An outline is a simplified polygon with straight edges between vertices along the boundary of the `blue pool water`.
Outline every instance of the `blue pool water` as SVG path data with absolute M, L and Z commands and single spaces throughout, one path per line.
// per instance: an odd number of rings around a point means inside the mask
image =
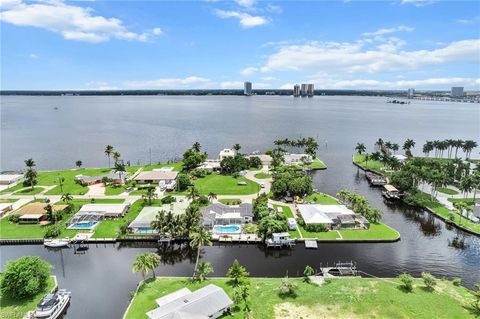
M 154 234 L 158 232 L 150 227 L 140 227 L 136 229 L 135 233 L 142 234 Z
M 75 223 L 68 227 L 70 229 L 93 229 L 97 224 L 97 222 L 81 222 L 79 223 Z
M 240 233 L 241 231 L 241 227 L 237 225 L 227 225 L 223 226 L 221 225 L 217 225 L 213 227 L 214 232 L 217 233 Z

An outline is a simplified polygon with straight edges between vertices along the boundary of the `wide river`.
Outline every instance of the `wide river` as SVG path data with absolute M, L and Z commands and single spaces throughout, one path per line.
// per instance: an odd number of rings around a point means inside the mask
M 85 166 L 107 166 L 107 160 L 103 153 L 104 145 L 111 144 L 132 164 L 149 162 L 151 149 L 152 162 L 163 161 L 180 156 L 183 150 L 197 140 L 213 158 L 221 149 L 240 142 L 243 151 L 264 150 L 272 145 L 274 138 L 312 136 L 320 141 L 319 157 L 327 163 L 328 169 L 314 174 L 315 187 L 320 191 L 334 195 L 343 188 L 362 194 L 384 212 L 383 221 L 401 232 L 401 241 L 388 244 L 320 244 L 318 250 L 307 250 L 301 244 L 291 250 L 267 251 L 261 246 L 235 245 L 206 247 L 203 258 L 213 263 L 216 276 L 223 276 L 235 258 L 247 267 L 252 276 L 295 276 L 301 274 L 306 264 L 317 267 L 337 261 L 355 261 L 361 271 L 378 276 L 394 276 L 406 271 L 418 276 L 424 270 L 437 276 L 462 277 L 464 285 L 471 287 L 480 280 L 480 239 L 448 227 L 440 220 L 422 211 L 399 204 L 393 205 L 384 202 L 378 189 L 370 188 L 363 175 L 350 161 L 356 142 L 364 142 L 370 152 L 378 137 L 402 144 L 407 137 L 418 142 L 414 153 L 418 154 L 425 140 L 453 138 L 480 140 L 480 110 L 478 104 L 454 103 L 412 100 L 410 105 L 387 104 L 384 97 L 318 96 L 312 99 L 270 96 L 239 97 L 235 96 L 191 96 L 45 97 L 1 96 L 1 170 L 22 169 L 24 159 L 32 157 L 40 169 L 72 168 L 76 160 L 82 160 Z M 191 274 L 195 257 L 188 248 L 176 246 L 159 248 L 155 245 L 142 243 L 134 245 L 91 245 L 89 250 L 81 253 L 72 249 L 52 251 L 39 246 L 4 246 L 0 248 L 2 268 L 8 260 L 24 255 L 38 255 L 52 263 L 61 287 L 72 291 L 73 297 L 67 317 L 75 319 L 92 318 L 121 318 L 140 276 L 131 274 L 131 265 L 137 253 L 145 251 L 159 251 L 165 261 L 156 272 L 161 275 L 187 276 Z M 457 235 L 465 239 L 466 248 L 462 249 L 452 247 L 448 244 Z

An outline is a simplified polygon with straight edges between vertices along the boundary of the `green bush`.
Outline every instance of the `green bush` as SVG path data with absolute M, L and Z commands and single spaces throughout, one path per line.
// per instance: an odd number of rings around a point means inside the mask
M 460 286 L 461 284 L 462 279 L 460 278 L 453 278 L 452 280 L 452 284 L 455 286 Z
M 402 284 L 401 286 L 405 291 L 409 292 L 413 291 L 413 277 L 410 275 L 406 273 L 404 273 L 398 276 L 398 277 Z
M 55 225 L 51 225 L 46 227 L 45 231 L 44 238 L 53 238 L 57 237 L 61 234 L 62 228 L 61 229 L 60 225 L 57 224 Z
M 245 224 L 243 227 L 242 232 L 245 234 L 256 234 L 257 232 L 257 225 L 253 224 Z
M 328 229 L 325 225 L 321 224 L 305 224 L 304 229 L 309 232 L 327 232 L 328 230 Z
M 421 275 L 424 282 L 425 286 L 431 290 L 433 290 L 437 282 L 436 281 L 435 277 L 429 273 L 423 271 Z
M 164 204 L 169 204 L 175 202 L 176 202 L 176 198 L 174 196 L 170 195 L 169 195 L 167 196 L 166 196 L 161 199 L 161 203 Z
M 8 296 L 13 299 L 20 299 L 32 296 L 37 294 L 47 286 L 48 280 L 52 266 L 48 263 L 38 257 L 30 256 L 25 256 L 12 261 L 8 261 L 4 272 L 3 272 L 0 284 L 0 289 L 3 295 Z
M 16 214 L 12 214 L 8 216 L 8 218 L 9 222 L 14 223 L 18 223 L 19 221 L 20 216 Z
M 208 175 L 212 174 L 212 171 L 208 169 L 202 168 L 195 168 L 189 173 L 193 176 L 198 178 L 202 178 L 207 176 Z

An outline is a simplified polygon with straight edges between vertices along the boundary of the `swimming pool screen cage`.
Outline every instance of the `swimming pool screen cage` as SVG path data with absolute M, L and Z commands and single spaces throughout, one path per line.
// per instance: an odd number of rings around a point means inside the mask
M 93 222 L 97 222 L 102 221 L 104 217 L 103 213 L 95 212 L 81 212 L 77 213 L 72 217 L 68 223 L 70 225 L 80 223 Z

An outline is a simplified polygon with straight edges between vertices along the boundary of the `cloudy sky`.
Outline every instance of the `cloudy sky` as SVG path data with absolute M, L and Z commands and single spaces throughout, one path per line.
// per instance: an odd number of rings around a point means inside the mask
M 245 80 L 253 81 L 254 88 L 290 88 L 297 82 L 312 82 L 319 89 L 448 89 L 452 86 L 464 86 L 468 89 L 480 90 L 480 1 L 393 0 L 389 1 L 263 1 L 247 0 L 225 1 L 86 1 L 64 2 L 59 0 L 30 2 L 19 0 L 1 0 L 0 13 L 1 35 L 1 89 L 164 89 L 241 88 Z

